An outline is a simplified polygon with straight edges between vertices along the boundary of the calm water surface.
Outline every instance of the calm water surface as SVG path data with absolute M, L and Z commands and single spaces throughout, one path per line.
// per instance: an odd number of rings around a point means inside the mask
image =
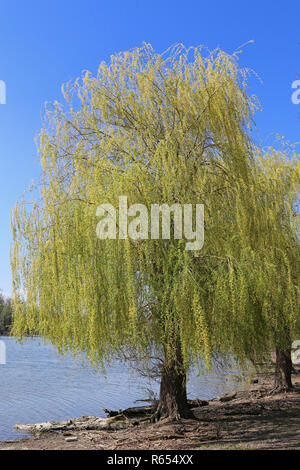
M 71 356 L 61 357 L 53 346 L 44 344 L 37 338 L 28 340 L 22 345 L 7 337 L 0 337 L 6 343 L 6 365 L 0 365 L 0 440 L 7 440 L 16 439 L 24 436 L 13 429 L 13 425 L 17 423 L 31 423 L 59 419 L 67 419 L 87 415 L 105 416 L 103 408 L 118 409 L 134 406 L 134 401 L 148 397 L 147 389 L 152 389 L 157 395 L 159 388 L 158 384 L 141 377 L 122 364 L 116 364 L 105 371 L 106 375 L 96 372 L 91 368 L 75 361 Z M 213 371 L 200 376 L 196 374 L 189 378 L 188 385 L 188 394 L 190 398 L 200 398 L 204 399 L 213 398 L 243 386 L 237 369 L 233 366 L 227 370 L 214 367 Z

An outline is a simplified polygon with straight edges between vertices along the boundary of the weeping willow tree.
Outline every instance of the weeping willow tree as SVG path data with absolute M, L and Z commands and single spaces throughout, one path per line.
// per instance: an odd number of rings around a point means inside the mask
M 263 219 L 262 202 L 255 197 L 255 188 L 260 188 L 256 157 L 250 137 L 255 109 L 259 108 L 257 100 L 247 94 L 247 71 L 239 68 L 236 55 L 230 56 L 219 50 L 210 52 L 202 48 L 186 49 L 179 45 L 160 56 L 147 44 L 143 48 L 113 56 L 109 64 L 101 63 L 96 77 L 87 71 L 80 79 L 63 87 L 64 105 L 57 103 L 48 108 L 39 138 L 39 148 L 42 170 L 39 196 L 29 209 L 21 200 L 12 214 L 13 246 L 11 256 L 13 277 L 14 335 L 38 334 L 54 344 L 60 352 L 69 351 L 86 356 L 92 363 L 102 365 L 130 349 L 142 358 L 153 348 L 163 353 L 160 395 L 154 419 L 165 417 L 177 418 L 190 416 L 186 394 L 186 373 L 191 364 L 204 360 L 208 366 L 214 352 L 233 352 L 240 360 L 263 356 L 271 342 L 271 328 L 267 301 L 263 303 L 263 285 L 256 281 L 264 275 L 263 257 L 256 254 L 256 241 L 264 239 L 264 228 L 255 218 L 259 209 L 259 222 Z M 185 250 L 185 239 L 152 239 L 142 232 L 133 239 L 126 235 L 100 240 L 96 235 L 98 205 L 105 203 L 118 208 L 120 196 L 126 196 L 128 204 L 142 204 L 151 212 L 151 204 L 205 204 L 205 242 L 202 251 Z M 132 218 L 138 232 L 138 219 Z M 259 294 L 251 295 L 253 285 Z
M 210 293 L 210 309 L 211 329 L 215 332 L 221 332 L 220 340 L 224 352 L 230 351 L 240 358 L 247 358 L 254 363 L 269 360 L 271 351 L 276 351 L 276 360 L 274 390 L 288 389 L 292 387 L 291 378 L 292 367 L 291 356 L 291 341 L 299 337 L 300 329 L 300 268 L 299 207 L 299 155 L 286 149 L 282 151 L 271 148 L 264 150 L 253 148 L 255 165 L 252 169 L 252 182 L 239 188 L 236 201 L 237 223 L 232 233 L 232 240 L 235 246 L 230 257 L 225 257 L 229 247 L 223 246 L 223 261 L 209 266 L 210 274 L 207 279 L 206 291 Z
M 300 163 L 299 156 L 292 147 L 285 146 L 284 151 L 269 149 L 264 154 L 258 153 L 258 180 L 261 188 L 255 193 L 260 200 L 264 237 L 256 242 L 255 246 L 261 273 L 257 280 L 256 297 L 259 301 L 262 310 L 266 312 L 271 331 L 271 342 L 276 354 L 276 362 L 274 390 L 285 390 L 292 387 L 291 373 L 293 368 L 291 358 L 291 342 L 299 337 L 300 331 L 300 227 L 299 197 L 300 181 Z

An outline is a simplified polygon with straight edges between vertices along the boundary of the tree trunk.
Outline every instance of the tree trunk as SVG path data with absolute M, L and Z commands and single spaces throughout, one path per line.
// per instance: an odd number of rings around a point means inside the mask
M 292 388 L 291 374 L 292 374 L 293 367 L 291 359 L 291 349 L 283 350 L 276 346 L 276 357 L 275 378 L 275 390 L 288 390 Z
M 178 342 L 176 349 L 176 353 L 174 358 L 168 358 L 166 352 L 164 363 L 162 370 L 160 389 L 160 394 L 157 406 L 151 421 L 155 422 L 163 418 L 168 418 L 172 421 L 177 421 L 183 418 L 195 418 L 188 406 L 186 388 L 186 373 L 183 366 L 183 360 L 180 345 Z

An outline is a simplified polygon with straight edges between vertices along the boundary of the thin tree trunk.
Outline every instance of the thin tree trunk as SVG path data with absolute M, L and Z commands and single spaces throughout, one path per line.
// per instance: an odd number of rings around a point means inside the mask
M 283 350 L 276 346 L 276 355 L 275 378 L 275 390 L 288 390 L 292 388 L 292 383 L 291 376 L 293 368 L 291 357 L 291 350 L 289 349 Z
M 176 348 L 176 353 L 174 358 L 168 358 L 166 354 L 162 371 L 160 389 L 160 394 L 156 410 L 152 418 L 153 423 L 163 418 L 167 418 L 178 421 L 182 418 L 194 418 L 194 415 L 188 407 L 186 388 L 186 373 L 183 366 L 183 360 L 179 341 Z

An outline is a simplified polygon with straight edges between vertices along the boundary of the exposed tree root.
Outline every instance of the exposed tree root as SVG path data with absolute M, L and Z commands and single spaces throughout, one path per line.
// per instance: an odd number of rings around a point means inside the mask
M 168 410 L 165 406 L 161 405 L 158 405 L 157 409 L 155 411 L 150 420 L 153 423 L 157 422 L 163 419 L 168 421 L 171 422 L 179 422 L 183 419 L 195 419 L 195 417 L 192 411 L 187 407 L 179 411 L 178 409 Z

